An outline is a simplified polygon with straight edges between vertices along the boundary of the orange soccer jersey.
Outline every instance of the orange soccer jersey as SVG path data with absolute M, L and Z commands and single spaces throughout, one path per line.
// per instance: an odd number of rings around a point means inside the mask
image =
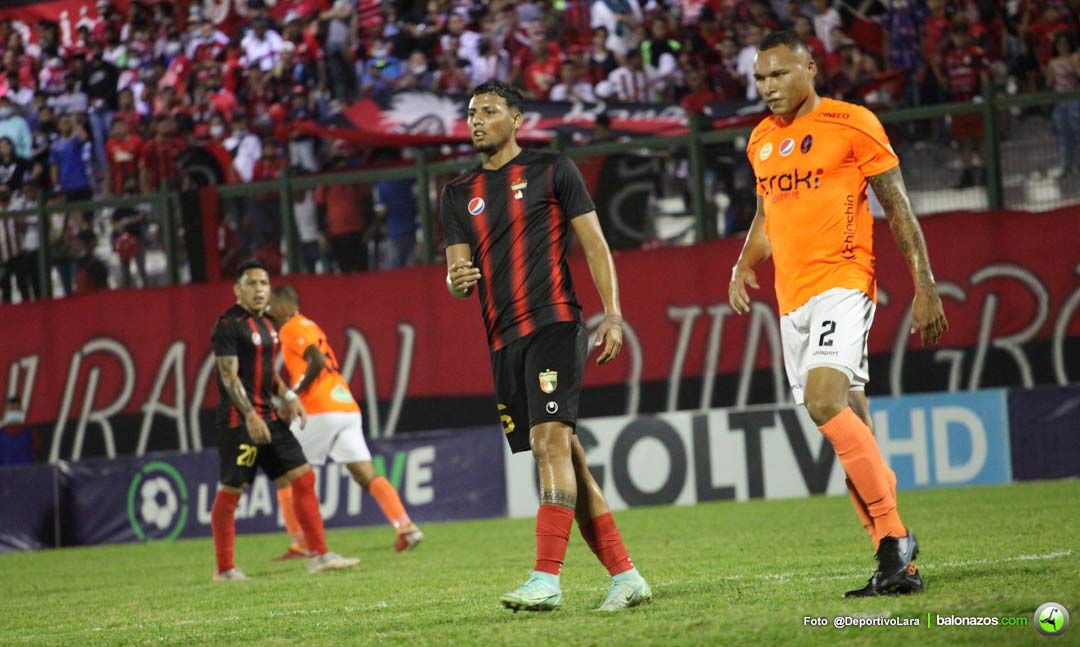
M 304 376 L 308 363 L 304 357 L 305 349 L 314 344 L 326 358 L 326 366 L 312 385 L 299 396 L 308 415 L 331 412 L 359 412 L 360 408 L 354 399 L 347 383 L 339 371 L 339 367 L 335 354 L 328 344 L 325 333 L 316 323 L 298 314 L 289 319 L 279 330 L 279 337 L 290 384 L 294 389 Z
M 757 193 L 764 202 L 765 233 L 770 242 L 775 270 L 775 287 L 781 315 L 795 310 L 814 296 L 832 288 L 857 288 L 876 301 L 873 246 L 873 219 L 867 203 L 867 178 L 894 168 L 899 162 L 877 117 L 866 108 L 824 97 L 812 112 L 784 126 L 776 115 L 763 120 L 752 132 L 746 151 L 756 177 Z

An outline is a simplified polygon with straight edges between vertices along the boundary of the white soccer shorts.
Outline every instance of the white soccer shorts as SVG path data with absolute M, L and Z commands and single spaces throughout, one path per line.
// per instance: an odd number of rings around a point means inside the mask
M 300 429 L 298 421 L 293 421 L 291 429 L 301 446 L 309 464 L 319 466 L 324 465 L 328 458 L 332 461 L 344 464 L 361 461 L 371 461 L 371 455 L 363 435 L 361 414 L 357 412 L 328 412 L 308 415 L 306 427 Z
M 852 391 L 863 391 L 869 378 L 867 341 L 877 305 L 862 291 L 844 288 L 833 288 L 815 296 L 797 309 L 781 317 L 780 325 L 785 367 L 795 403 L 804 404 L 804 390 L 809 369 L 828 366 L 840 371 L 848 377 Z

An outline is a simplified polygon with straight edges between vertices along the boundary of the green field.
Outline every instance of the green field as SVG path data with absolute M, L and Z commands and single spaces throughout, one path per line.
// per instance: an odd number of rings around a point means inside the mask
M 270 562 L 286 545 L 284 534 L 238 536 L 237 563 L 253 580 L 212 584 L 213 554 L 210 539 L 151 545 L 127 545 L 0 555 L 3 590 L 0 605 L 0 645 L 218 644 L 499 645 L 833 645 L 1080 645 L 1080 480 L 901 493 L 904 520 L 917 532 L 923 550 L 919 561 L 929 589 L 919 596 L 842 600 L 843 591 L 863 584 L 873 568 L 872 554 L 846 497 L 637 509 L 616 514 L 631 554 L 654 588 L 653 604 L 608 616 L 591 611 L 606 594 L 607 576 L 575 531 L 563 575 L 564 607 L 548 614 L 510 613 L 497 604 L 498 595 L 519 585 L 533 564 L 532 520 L 503 520 L 425 525 L 427 541 L 414 552 L 398 556 L 390 550 L 391 530 L 378 528 L 329 531 L 330 548 L 364 560 L 354 571 L 308 576 L 300 562 Z M 1062 602 L 1073 614 L 1073 626 L 1056 639 L 1042 637 L 1034 627 L 925 627 L 927 614 L 1030 617 L 1036 607 L 1046 601 Z M 923 627 L 805 628 L 803 617 L 849 615 L 921 618 Z

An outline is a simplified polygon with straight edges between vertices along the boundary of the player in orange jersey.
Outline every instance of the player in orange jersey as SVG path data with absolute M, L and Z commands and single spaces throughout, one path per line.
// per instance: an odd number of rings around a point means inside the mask
M 401 553 L 414 547 L 424 538 L 422 532 L 410 519 L 394 487 L 385 477 L 376 475 L 362 431 L 361 411 L 339 369 L 335 354 L 328 344 L 325 334 L 318 325 L 300 314 L 298 293 L 289 285 L 280 285 L 273 288 L 270 301 L 270 313 L 280 325 L 278 333 L 289 380 L 308 414 L 307 425 L 303 430 L 293 429 L 311 465 L 324 465 L 327 458 L 345 464 L 355 481 L 375 499 L 388 521 L 397 532 L 394 550 Z M 278 560 L 306 556 L 303 538 L 289 512 L 292 507 L 288 504 L 289 490 L 280 488 L 277 492 L 287 527 L 294 543 Z
M 757 179 L 757 212 L 729 284 L 729 301 L 737 313 L 749 312 L 750 300 L 745 286 L 758 287 L 753 268 L 772 256 L 785 363 L 795 402 L 804 405 L 841 460 L 854 506 L 874 546 L 879 567 L 864 588 L 847 592 L 846 598 L 923 591 L 923 581 L 914 563 L 919 549 L 915 537 L 902 522 L 897 509 L 894 474 L 885 462 L 874 439 L 864 387 L 868 380 L 867 340 L 877 301 L 872 242 L 873 221 L 867 205 L 868 183 L 883 206 L 893 234 L 910 269 L 915 288 L 911 332 L 920 331 L 922 343 L 936 344 L 948 327 L 931 269 L 923 235 L 908 200 L 897 158 L 878 119 L 866 108 L 817 96 L 813 83 L 818 67 L 797 34 L 787 31 L 770 34 L 760 44 L 753 68 L 757 89 L 772 113 L 751 134 L 746 152 Z

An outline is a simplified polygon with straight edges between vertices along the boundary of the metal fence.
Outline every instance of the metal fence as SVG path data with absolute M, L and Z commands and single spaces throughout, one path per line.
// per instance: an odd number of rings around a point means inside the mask
M 440 238 L 437 207 L 442 185 L 477 162 L 473 156 L 430 162 L 430 151 L 420 150 L 411 166 L 298 176 L 284 173 L 279 180 L 219 186 L 221 230 L 203 231 L 199 208 L 181 207 L 186 195 L 173 191 L 71 204 L 43 201 L 20 211 L 0 212 L 0 234 L 19 237 L 24 250 L 18 259 L 0 259 L 0 276 L 12 301 L 49 298 L 82 290 L 181 284 L 205 279 L 190 251 L 202 245 L 221 255 L 222 266 L 249 256 L 264 258 L 283 274 L 352 271 L 439 261 Z M 1002 209 L 1042 211 L 1080 202 L 1080 175 L 1064 166 L 1065 156 L 1080 164 L 1080 92 L 995 97 L 988 94 L 973 102 L 936 105 L 878 113 L 901 159 L 913 207 L 920 216 L 944 211 Z M 615 249 L 690 244 L 747 230 L 755 209 L 754 179 L 744 153 L 749 128 L 706 132 L 694 124 L 688 135 L 574 146 L 559 138 L 552 145 L 568 152 L 591 182 L 605 234 Z M 396 242 L 386 233 L 388 214 L 376 208 L 373 194 L 394 181 L 414 184 L 416 226 Z M 359 233 L 344 207 L 368 210 L 368 224 Z M 339 209 L 334 219 L 327 212 L 334 203 Z

